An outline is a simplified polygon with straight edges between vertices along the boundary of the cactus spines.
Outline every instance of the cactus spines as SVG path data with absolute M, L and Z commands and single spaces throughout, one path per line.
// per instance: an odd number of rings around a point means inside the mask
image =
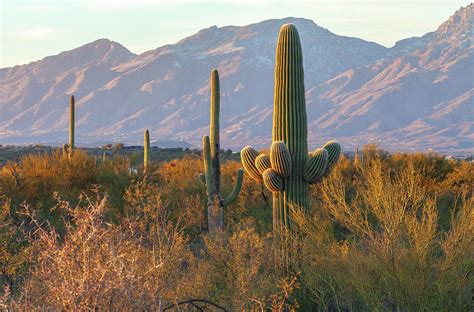
M 320 180 L 337 160 L 341 152 L 340 145 L 332 141 L 328 142 L 322 149 L 317 149 L 309 158 L 307 143 L 307 121 L 305 97 L 303 59 L 300 41 L 297 29 L 291 24 L 285 24 L 280 28 L 276 49 L 274 80 L 274 103 L 272 137 L 272 144 L 269 155 L 271 168 L 267 168 L 261 173 L 264 166 L 258 153 L 251 147 L 244 148 L 241 153 L 243 167 L 253 179 L 259 181 L 263 180 L 264 184 L 273 193 L 273 229 L 275 241 L 279 246 L 280 256 L 287 257 L 286 248 L 290 224 L 291 206 L 307 209 L 309 205 L 309 184 Z
M 283 180 L 280 176 L 274 169 L 270 168 L 266 170 L 265 170 L 262 176 L 263 176 L 263 181 L 266 187 L 272 192 L 280 192 L 284 190 Z
M 290 176 L 292 163 L 291 162 L 291 156 L 289 151 L 286 147 L 285 143 L 281 141 L 277 141 L 272 143 L 270 151 L 270 160 L 271 166 L 275 171 L 276 173 L 285 178 Z
M 144 160 L 143 164 L 144 168 L 144 173 L 147 173 L 148 171 L 150 155 L 150 138 L 149 131 L 147 128 L 144 132 Z
M 255 159 L 255 165 L 260 174 L 264 175 L 263 174 L 263 172 L 271 167 L 270 157 L 268 155 L 264 154 L 260 155 Z
M 262 180 L 262 178 L 261 174 L 256 166 L 255 162 L 257 157 L 259 156 L 258 151 L 257 151 L 253 148 L 249 146 L 245 147 L 241 150 L 241 161 L 243 166 L 245 170 L 252 178 L 253 179 L 258 181 Z
M 211 90 L 210 113 L 210 137 L 204 136 L 202 142 L 203 148 L 204 174 L 204 178 L 200 178 L 201 181 L 204 180 L 207 192 L 208 220 L 208 224 L 209 232 L 213 235 L 217 229 L 222 229 L 224 225 L 223 208 L 227 206 L 235 200 L 239 194 L 241 190 L 243 178 L 243 169 L 239 169 L 237 172 L 236 184 L 230 194 L 225 199 L 221 194 L 221 179 L 219 153 L 220 148 L 219 131 L 220 104 L 219 83 L 219 77 L 217 69 L 213 69 L 211 73 Z
M 305 166 L 304 173 L 304 178 L 306 182 L 312 183 L 316 182 L 323 177 L 327 167 L 328 163 L 328 153 L 326 149 L 322 148 L 317 148 L 314 152 L 310 158 Z

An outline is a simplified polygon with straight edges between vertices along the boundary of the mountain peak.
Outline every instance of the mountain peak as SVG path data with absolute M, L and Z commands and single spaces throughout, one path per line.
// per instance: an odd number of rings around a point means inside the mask
M 136 55 L 119 43 L 108 39 L 103 38 L 88 43 L 74 49 L 66 51 L 54 56 L 47 57 L 39 62 L 42 63 L 57 62 L 57 59 L 62 59 L 66 63 L 72 66 L 76 64 L 86 64 L 90 62 L 96 62 L 99 64 L 105 64 L 108 66 L 113 66 L 129 60 Z
M 87 53 L 91 56 L 98 58 L 102 58 L 113 55 L 118 56 L 133 56 L 135 55 L 124 46 L 117 42 L 105 38 L 101 38 L 91 42 L 72 50 L 63 53 Z
M 474 11 L 474 4 L 472 3 L 465 7 L 462 7 L 453 14 L 449 19 L 439 26 L 436 32 L 437 36 L 444 37 L 459 35 L 472 36 L 472 30 L 474 26 L 474 17 L 473 19 Z

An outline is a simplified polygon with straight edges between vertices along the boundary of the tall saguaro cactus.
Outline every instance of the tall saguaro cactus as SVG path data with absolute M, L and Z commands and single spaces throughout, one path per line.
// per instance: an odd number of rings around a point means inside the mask
M 63 154 L 65 158 L 66 156 L 70 159 L 72 156 L 73 151 L 75 142 L 75 137 L 74 139 L 75 133 L 74 134 L 75 128 L 75 102 L 74 95 L 70 95 L 69 116 L 69 143 L 63 145 Z
M 74 95 L 70 95 L 70 102 L 69 121 L 69 147 L 71 151 L 74 149 L 75 141 L 75 102 Z
M 341 150 L 340 145 L 332 141 L 328 142 L 322 149 L 316 149 L 309 157 L 307 143 L 307 120 L 305 100 L 303 61 L 302 51 L 298 31 L 292 24 L 284 24 L 280 30 L 276 50 L 276 60 L 274 78 L 274 104 L 272 142 L 269 155 L 258 155 L 257 151 L 251 147 L 245 147 L 241 152 L 241 159 L 244 168 L 253 179 L 263 182 L 273 195 L 273 228 L 275 240 L 284 244 L 280 248 L 285 248 L 287 237 L 287 231 L 290 226 L 290 204 L 307 210 L 309 203 L 309 184 L 320 181 L 339 157 Z
M 203 148 L 204 174 L 200 176 L 201 181 L 206 184 L 207 195 L 208 217 L 208 225 L 209 231 L 213 234 L 216 229 L 222 229 L 224 225 L 223 212 L 223 208 L 227 206 L 235 200 L 239 194 L 241 190 L 243 178 L 243 169 L 238 169 L 236 183 L 232 191 L 228 196 L 224 198 L 221 193 L 221 178 L 219 152 L 220 148 L 219 130 L 220 116 L 220 101 L 219 78 L 218 71 L 214 68 L 211 73 L 211 90 L 210 113 L 210 136 L 204 136 L 202 142 Z
M 143 164 L 144 168 L 144 173 L 146 174 L 148 171 L 149 162 L 150 154 L 150 140 L 149 131 L 147 128 L 144 132 L 144 160 Z

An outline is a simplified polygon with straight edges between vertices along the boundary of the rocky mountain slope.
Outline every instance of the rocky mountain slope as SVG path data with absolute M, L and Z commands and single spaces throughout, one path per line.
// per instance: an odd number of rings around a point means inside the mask
M 299 30 L 303 46 L 310 138 L 312 145 L 336 137 L 348 150 L 374 140 L 387 149 L 434 149 L 446 151 L 474 151 L 473 116 L 474 70 L 472 44 L 473 4 L 458 11 L 435 31 L 422 37 L 402 40 L 391 49 L 363 40 L 336 35 L 309 20 L 290 18 L 266 21 L 242 27 L 210 27 L 176 43 L 135 55 L 119 44 L 105 39 L 29 64 L 0 70 L 0 143 L 61 142 L 66 139 L 68 98 L 70 94 L 76 95 L 77 143 L 92 145 L 96 142 L 113 141 L 133 144 L 141 142 L 143 128 L 149 128 L 155 140 L 183 140 L 199 146 L 200 137 L 208 131 L 209 97 L 209 76 L 212 68 L 218 67 L 221 79 L 221 136 L 224 148 L 239 148 L 249 143 L 265 147 L 271 139 L 274 52 L 278 29 L 284 23 L 293 22 Z
M 474 88 L 473 5 L 459 11 L 439 27 L 436 32 L 428 34 L 412 44 L 418 47 L 413 52 L 391 59 L 381 60 L 369 65 L 348 70 L 325 82 L 314 87 L 308 91 L 308 106 L 312 122 L 310 127 L 318 132 L 344 139 L 347 144 L 359 142 L 371 138 L 377 140 L 382 145 L 403 149 L 425 149 L 432 148 L 444 150 L 460 149 L 473 150 L 474 144 Z

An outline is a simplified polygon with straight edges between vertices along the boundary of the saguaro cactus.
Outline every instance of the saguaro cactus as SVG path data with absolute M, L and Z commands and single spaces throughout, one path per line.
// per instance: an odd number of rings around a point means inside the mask
M 150 156 L 150 142 L 149 131 L 147 128 L 144 132 L 144 160 L 143 164 L 144 168 L 144 173 L 147 173 L 148 169 L 149 160 Z
M 211 73 L 211 90 L 210 113 L 210 136 L 204 136 L 202 140 L 203 149 L 204 173 L 200 176 L 200 180 L 206 185 L 207 193 L 208 219 L 208 227 L 211 234 L 217 229 L 222 229 L 224 224 L 223 217 L 223 208 L 233 202 L 239 194 L 242 186 L 243 176 L 243 169 L 238 169 L 236 183 L 231 193 L 225 199 L 221 194 L 221 179 L 219 154 L 220 146 L 219 134 L 220 102 L 219 77 L 217 69 L 213 69 Z
M 70 102 L 69 129 L 69 147 L 71 151 L 74 149 L 75 143 L 75 102 L 74 95 L 71 95 L 70 98 Z
M 70 98 L 69 119 L 69 142 L 68 144 L 64 143 L 62 148 L 63 150 L 63 155 L 65 156 L 67 155 L 69 159 L 70 157 L 71 159 L 72 155 L 74 147 L 75 141 L 74 143 L 74 138 L 75 132 L 74 134 L 75 126 L 75 102 L 74 95 L 71 95 Z
M 308 185 L 319 181 L 328 171 L 332 164 L 336 162 L 339 157 L 341 150 L 340 145 L 332 141 L 328 142 L 322 149 L 316 149 L 309 157 L 307 143 L 307 122 L 302 51 L 298 31 L 291 23 L 281 26 L 276 49 L 276 59 L 274 80 L 274 104 L 272 142 L 269 155 L 258 155 L 257 151 L 251 147 L 245 147 L 241 152 L 241 159 L 244 168 L 254 180 L 263 182 L 273 195 L 273 228 L 275 240 L 287 242 L 287 231 L 290 225 L 290 204 L 307 210 L 309 203 L 309 196 Z

